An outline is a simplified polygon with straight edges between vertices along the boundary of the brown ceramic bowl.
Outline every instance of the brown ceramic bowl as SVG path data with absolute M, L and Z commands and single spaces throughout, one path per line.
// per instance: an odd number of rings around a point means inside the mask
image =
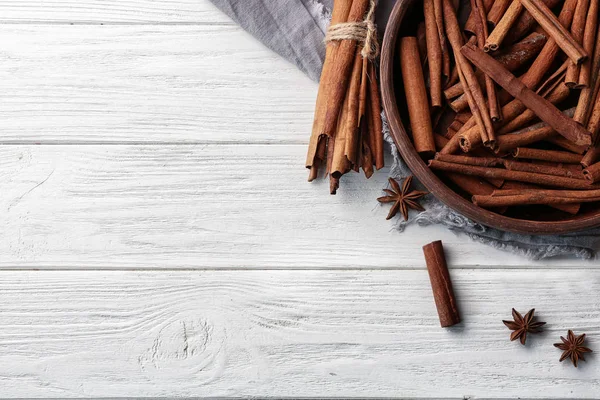
M 404 102 L 402 91 L 394 81 L 402 82 L 399 73 L 399 58 L 397 52 L 397 40 L 406 30 L 414 32 L 415 21 L 420 13 L 412 11 L 413 5 L 423 4 L 418 0 L 398 0 L 391 14 L 383 40 L 381 60 L 381 81 L 383 104 L 393 139 L 403 158 L 413 173 L 435 197 L 458 212 L 482 224 L 503 230 L 528 234 L 551 234 L 575 232 L 587 228 L 600 226 L 600 207 L 598 203 L 584 204 L 579 214 L 575 216 L 553 210 L 544 206 L 519 207 L 509 215 L 502 215 L 479 207 L 452 189 L 431 170 L 427 166 L 417 153 L 402 123 Z

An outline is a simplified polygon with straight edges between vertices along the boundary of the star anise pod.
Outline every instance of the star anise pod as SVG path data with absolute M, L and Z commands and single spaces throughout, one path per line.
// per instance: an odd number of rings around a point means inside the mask
M 394 203 L 388 214 L 386 219 L 388 220 L 395 216 L 400 211 L 403 216 L 405 221 L 408 220 L 408 210 L 409 208 L 421 211 L 426 211 L 416 200 L 429 193 L 422 191 L 410 191 L 410 187 L 412 182 L 413 177 L 409 176 L 404 181 L 401 189 L 397 182 L 393 179 L 389 177 L 389 182 L 393 190 L 385 189 L 382 190 L 389 195 L 378 198 L 377 200 L 382 203 Z
M 533 322 L 535 309 L 531 309 L 524 317 L 517 311 L 513 307 L 512 314 L 514 321 L 509 321 L 505 320 L 501 321 L 510 329 L 514 331 L 510 334 L 510 340 L 513 341 L 520 338 L 520 343 L 524 345 L 526 343 L 527 333 L 537 333 L 541 331 L 541 327 L 547 323 L 543 322 Z
M 585 361 L 584 353 L 592 352 L 592 350 L 588 348 L 583 346 L 585 339 L 586 335 L 584 334 L 578 336 L 574 335 L 573 330 L 568 331 L 567 339 L 561 336 L 562 343 L 555 343 L 554 346 L 558 348 L 563 351 L 563 352 L 559 360 L 561 362 L 569 357 L 575 367 L 577 368 L 579 359 Z

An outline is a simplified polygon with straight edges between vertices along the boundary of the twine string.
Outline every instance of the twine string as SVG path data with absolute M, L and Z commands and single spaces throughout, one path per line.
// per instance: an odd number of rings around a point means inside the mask
M 377 36 L 377 29 L 375 23 L 375 13 L 377 0 L 370 0 L 369 8 L 364 20 L 360 22 L 348 23 L 340 23 L 329 27 L 325 39 L 326 44 L 332 41 L 351 40 L 356 41 L 363 44 L 361 56 L 370 60 L 377 58 L 380 52 L 380 48 Z

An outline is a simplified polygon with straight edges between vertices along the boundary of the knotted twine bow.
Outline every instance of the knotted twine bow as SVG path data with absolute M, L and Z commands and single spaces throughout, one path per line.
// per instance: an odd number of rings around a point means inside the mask
M 377 36 L 377 29 L 375 23 L 375 12 L 377 4 L 377 0 L 370 0 L 370 6 L 364 20 L 360 22 L 341 23 L 329 27 L 325 39 L 326 44 L 332 41 L 349 40 L 353 40 L 363 44 L 361 56 L 370 60 L 376 59 L 380 52 L 380 47 Z

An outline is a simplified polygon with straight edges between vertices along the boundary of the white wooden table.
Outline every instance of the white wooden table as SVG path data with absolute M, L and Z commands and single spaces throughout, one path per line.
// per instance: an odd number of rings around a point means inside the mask
M 307 184 L 303 165 L 317 87 L 291 65 L 272 54 L 204 0 L 0 0 L 0 397 L 153 396 L 347 396 L 477 398 L 600 398 L 600 357 L 592 355 L 578 370 L 557 360 L 561 352 L 551 346 L 569 327 L 589 335 L 589 346 L 600 353 L 600 271 L 598 263 L 573 260 L 534 262 L 486 247 L 441 229 L 412 228 L 400 235 L 375 200 L 385 183 L 387 170 L 366 181 L 356 176 L 345 180 L 337 197 L 327 195 L 327 183 Z M 462 326 L 444 330 L 439 326 L 420 246 L 436 238 L 445 242 L 464 321 Z M 509 332 L 500 321 L 509 317 L 511 306 L 524 311 L 534 306 L 549 328 L 525 347 L 508 340 Z

